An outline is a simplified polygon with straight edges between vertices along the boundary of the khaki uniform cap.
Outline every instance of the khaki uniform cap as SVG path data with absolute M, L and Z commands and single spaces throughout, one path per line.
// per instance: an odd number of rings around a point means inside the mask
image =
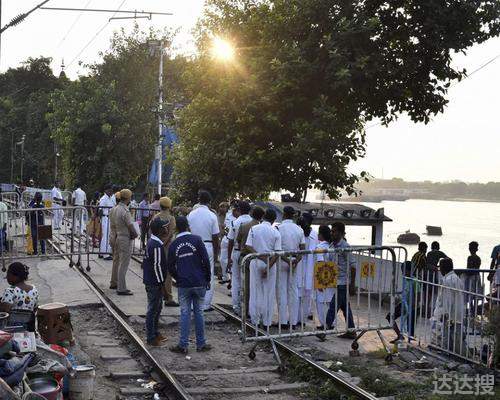
M 168 197 L 165 196 L 160 198 L 160 206 L 164 208 L 170 209 L 172 206 L 172 200 Z
M 126 200 L 131 199 L 132 195 L 132 191 L 131 191 L 128 189 L 123 189 L 119 192 L 120 194 L 120 199 L 122 199 Z

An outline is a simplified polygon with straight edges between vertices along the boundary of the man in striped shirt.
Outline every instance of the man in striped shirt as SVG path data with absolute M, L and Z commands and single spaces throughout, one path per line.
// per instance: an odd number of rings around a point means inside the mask
M 164 233 L 168 222 L 158 218 L 152 221 L 150 227 L 152 234 L 147 244 L 146 253 L 142 266 L 143 270 L 143 282 L 145 285 L 148 303 L 146 317 L 146 326 L 147 344 L 154 346 L 162 346 L 167 339 L 158 332 L 158 323 L 162 307 L 163 291 L 163 287 L 167 274 L 167 260 L 165 251 L 163 249 L 163 243 L 160 238 Z

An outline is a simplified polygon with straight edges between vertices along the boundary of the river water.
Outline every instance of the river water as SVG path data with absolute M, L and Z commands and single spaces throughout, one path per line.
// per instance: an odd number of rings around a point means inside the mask
M 426 200 L 408 200 L 403 202 L 393 201 L 384 201 L 380 203 L 360 203 L 375 209 L 383 207 L 386 215 L 394 221 L 384 224 L 384 230 L 383 245 L 397 245 L 397 236 L 407 230 L 419 234 L 422 240 L 429 244 L 436 239 L 441 245 L 441 250 L 453 259 L 456 268 L 465 268 L 468 255 L 468 242 L 473 241 L 479 242 L 479 250 L 478 254 L 482 260 L 481 268 L 489 268 L 492 248 L 500 243 L 500 203 Z M 366 245 L 370 243 L 371 237 L 371 228 L 347 226 L 347 239 L 351 245 Z M 426 235 L 426 225 L 442 226 L 443 236 L 439 237 Z M 404 246 L 408 249 L 409 257 L 417 250 L 417 246 Z

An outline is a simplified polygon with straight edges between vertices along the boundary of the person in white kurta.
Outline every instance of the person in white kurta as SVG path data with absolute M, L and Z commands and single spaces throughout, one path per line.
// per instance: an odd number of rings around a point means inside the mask
M 314 294 L 316 306 L 316 310 L 320 326 L 317 327 L 317 330 L 323 330 L 326 324 L 326 317 L 330 303 L 335 292 L 335 288 L 329 288 L 325 289 L 315 289 Z M 328 250 L 332 240 L 330 228 L 324 224 L 319 227 L 318 238 L 318 242 L 316 250 Z M 316 254 L 316 262 L 327 261 L 330 259 L 329 254 Z
M 276 261 L 277 257 L 263 257 L 259 259 L 253 259 L 250 264 L 250 287 L 249 312 L 253 324 L 258 325 L 261 320 L 265 327 L 269 327 L 272 322 L 276 298 L 275 292 L 276 288 Z M 245 244 L 249 252 L 258 253 L 281 251 L 281 236 L 277 229 L 272 226 L 276 218 L 275 210 L 269 209 L 265 213 L 264 220 L 261 224 L 251 227 Z
M 200 236 L 203 241 L 209 257 L 211 272 L 211 276 L 210 289 L 206 291 L 203 306 L 203 310 L 210 310 L 213 298 L 215 282 L 214 267 L 214 263 L 219 250 L 219 226 L 216 214 L 210 210 L 208 206 L 211 200 L 211 195 L 205 191 L 199 191 L 199 202 L 197 207 L 191 211 L 187 217 L 191 233 Z
M 245 201 L 240 201 L 238 204 L 238 209 L 241 214 L 233 223 L 233 228 L 228 233 L 228 267 L 231 271 L 231 291 L 233 310 L 239 316 L 241 312 L 241 287 L 242 283 L 241 278 L 241 271 L 239 262 L 241 251 L 236 240 L 238 236 L 240 226 L 253 220 L 249 214 L 251 208 L 249 203 Z
M 234 221 L 236 220 L 239 215 L 239 211 L 234 207 L 229 209 L 225 215 L 224 222 L 224 232 L 222 232 L 223 235 L 221 240 L 221 244 L 220 261 L 222 273 L 222 278 L 221 283 L 227 283 L 230 279 L 228 268 L 228 245 L 229 243 L 228 234 L 233 228 Z
M 86 193 L 82 190 L 80 186 L 78 185 L 76 190 L 72 194 L 72 201 L 74 206 L 84 207 L 87 202 L 87 198 Z M 75 216 L 76 232 L 83 234 L 85 225 L 84 220 L 85 212 L 82 210 L 77 210 Z
M 297 280 L 297 266 L 303 257 L 297 256 L 295 257 L 284 257 L 278 260 L 279 274 L 277 281 L 277 290 L 279 314 L 279 322 L 285 328 L 289 323 L 293 326 L 297 324 L 298 320 L 298 310 L 299 302 Z M 294 252 L 305 249 L 305 236 L 302 228 L 293 222 L 293 217 L 296 211 L 290 206 L 285 206 L 283 212 L 283 221 L 278 227 L 281 237 L 281 242 L 283 251 Z
M 55 183 L 51 191 L 51 196 L 53 212 L 53 225 L 55 230 L 59 230 L 64 217 L 64 212 L 61 207 L 63 200 L 61 190 L 57 187 L 57 183 Z
M 297 281 L 299 301 L 298 312 L 298 323 L 306 323 L 307 318 L 312 320 L 312 312 L 311 307 L 313 286 L 314 264 L 317 259 L 314 254 L 305 254 L 297 267 Z M 305 250 L 312 251 L 316 249 L 318 242 L 318 235 L 311 227 L 313 219 L 312 215 L 308 213 L 305 213 L 301 216 L 299 225 L 302 227 L 305 235 Z
M 105 194 L 101 198 L 99 202 L 99 212 L 101 216 L 101 230 L 102 234 L 100 246 L 100 258 L 105 254 L 111 255 L 111 247 L 109 238 L 110 234 L 110 230 L 109 213 L 111 209 L 116 205 L 116 201 L 112 193 L 112 189 L 109 185 L 105 189 Z

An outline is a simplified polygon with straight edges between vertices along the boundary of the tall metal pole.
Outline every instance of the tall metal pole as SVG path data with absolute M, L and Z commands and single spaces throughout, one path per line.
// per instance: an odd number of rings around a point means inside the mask
M 164 44 L 163 39 L 160 43 L 160 53 L 159 76 L 159 93 L 158 118 L 159 132 L 158 141 L 158 145 L 156 154 L 158 159 L 158 192 L 161 196 L 162 188 L 162 164 L 163 154 L 162 150 L 163 116 L 163 70 Z
M 10 179 L 10 183 L 14 183 L 14 145 L 15 147 L 14 140 L 14 131 L 12 131 L 11 134 L 11 164 Z
M 24 155 L 24 149 L 25 139 L 25 135 L 22 136 L 21 149 L 21 168 L 20 170 L 21 174 L 20 178 L 20 182 L 23 182 L 23 173 Z
M 54 143 L 55 162 L 54 177 L 54 182 L 57 182 L 58 170 L 58 157 L 57 144 Z

